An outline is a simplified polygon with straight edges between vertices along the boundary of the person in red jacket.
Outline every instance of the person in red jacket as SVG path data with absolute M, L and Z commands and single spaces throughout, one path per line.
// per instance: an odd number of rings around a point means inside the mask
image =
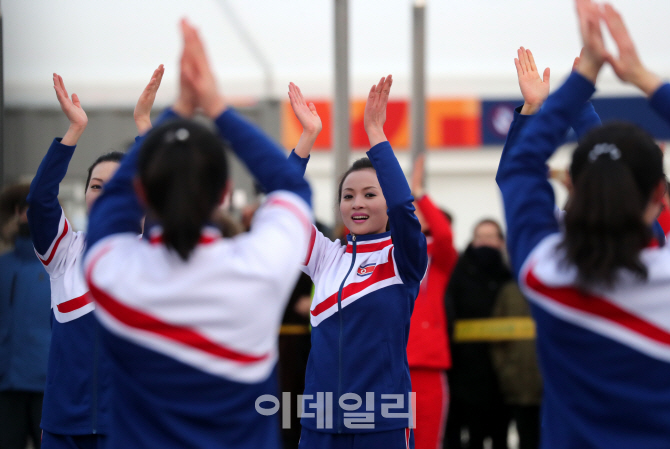
M 424 167 L 425 156 L 421 155 L 416 161 L 413 172 L 411 187 L 423 233 L 427 236 L 427 247 L 429 260 L 427 273 L 422 282 L 419 294 L 416 300 L 411 320 L 407 354 L 413 390 L 416 394 L 416 410 L 415 449 L 434 449 L 442 446 L 449 396 L 445 370 L 451 368 L 451 356 L 449 347 L 444 297 L 449 278 L 458 258 L 458 254 L 453 244 L 453 236 L 450 222 L 445 215 L 432 201 L 423 189 Z

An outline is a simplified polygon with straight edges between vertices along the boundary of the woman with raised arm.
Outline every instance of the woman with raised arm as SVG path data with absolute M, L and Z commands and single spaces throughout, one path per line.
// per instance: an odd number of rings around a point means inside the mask
M 638 87 L 650 100 L 651 106 L 670 122 L 670 87 L 643 66 L 619 14 L 609 5 L 600 6 L 588 0 L 576 0 L 584 50 L 578 66 L 560 89 L 550 96 L 522 134 L 518 145 L 510 149 L 506 163 L 501 165 L 496 178 L 502 192 L 508 226 L 508 246 L 513 267 L 536 320 L 539 358 L 544 381 L 542 448 L 662 448 L 668 445 L 670 422 L 670 307 L 667 302 L 670 287 L 670 245 L 652 246 L 652 226 L 661 207 L 665 184 L 661 151 L 650 136 L 633 125 L 615 123 L 595 129 L 580 141 L 571 162 L 572 191 L 562 230 L 554 214 L 554 193 L 546 178 L 545 163 L 559 145 L 571 121 L 594 92 L 594 83 L 603 64 L 608 61 L 621 79 Z M 619 49 L 618 59 L 606 53 L 600 28 L 603 19 Z
M 305 393 L 303 397 L 300 448 L 383 448 L 388 449 L 414 447 L 413 418 L 410 411 L 411 385 L 406 351 L 411 315 L 427 265 L 426 240 L 414 211 L 413 201 L 407 181 L 383 131 L 392 79 L 390 75 L 371 88 L 365 107 L 364 124 L 371 146 L 366 158 L 356 161 L 342 177 L 338 190 L 338 203 L 343 222 L 350 232 L 345 245 L 331 241 L 314 228 L 302 270 L 315 282 L 315 292 L 311 309 L 312 345 L 307 368 Z M 307 125 L 317 123 L 316 110 L 307 106 L 297 88 L 289 91 L 292 105 L 304 129 L 301 141 L 308 143 L 305 153 L 300 143 L 289 157 L 304 172 L 314 137 Z
M 54 87 L 60 106 L 71 124 L 63 139 L 55 139 L 41 163 L 32 182 L 28 199 L 29 207 L 27 215 L 34 247 L 51 280 L 52 324 L 52 336 L 49 357 L 41 426 L 43 430 L 42 445 L 43 449 L 60 448 L 95 448 L 102 444 L 109 431 L 108 418 L 110 398 L 109 366 L 107 358 L 101 353 L 97 324 L 92 314 L 94 305 L 88 294 L 88 288 L 84 280 L 80 264 L 85 242 L 85 233 L 74 231 L 58 202 L 59 183 L 63 180 L 79 139 L 87 126 L 88 119 L 77 95 L 69 96 L 60 75 L 53 74 Z M 124 153 L 112 152 L 98 157 L 88 170 L 84 193 L 88 212 L 118 167 Z M 162 64 L 154 73 L 140 100 L 143 110 L 136 118 L 148 117 L 153 99 L 148 103 L 142 99 L 159 88 Z M 138 221 L 135 232 L 140 230 Z
M 458 259 L 458 253 L 454 246 L 452 229 L 450 219 L 434 203 L 424 188 L 424 178 L 425 154 L 418 157 L 415 161 L 411 180 L 411 190 L 414 197 L 418 217 L 427 240 L 428 267 L 415 303 L 411 321 L 407 352 L 413 390 L 416 394 L 416 418 L 415 445 L 416 449 L 434 449 L 442 446 L 450 398 L 446 372 L 452 365 L 444 297 L 448 282 Z
M 102 324 L 105 348 L 111 358 L 115 392 L 109 446 L 115 448 L 280 448 L 278 419 L 259 404 L 277 396 L 277 336 L 286 302 L 300 272 L 300 264 L 308 246 L 311 230 L 311 189 L 296 168 L 270 139 L 227 106 L 209 66 L 203 46 L 195 29 L 183 20 L 184 48 L 181 61 L 180 95 L 173 107 L 165 112 L 151 132 L 137 142 L 106 187 L 90 214 L 87 252 L 84 262 L 86 281 L 96 302 L 96 316 Z M 224 240 L 218 230 L 209 225 L 211 217 L 223 200 L 228 184 L 228 167 L 221 138 L 226 140 L 269 195 L 257 212 L 249 232 Z M 147 210 L 159 223 L 150 232 L 150 241 L 138 240 L 133 226 Z M 183 119 L 191 117 L 196 107 L 214 121 L 220 137 L 197 123 Z

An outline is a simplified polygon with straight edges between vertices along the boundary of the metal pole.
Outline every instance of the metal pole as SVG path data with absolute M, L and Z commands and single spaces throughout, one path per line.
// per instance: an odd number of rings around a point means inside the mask
M 419 155 L 425 152 L 426 148 L 425 139 L 425 0 L 415 0 L 413 7 L 413 39 L 412 62 L 412 86 L 411 109 L 411 156 L 413 165 Z
M 350 147 L 350 126 L 349 93 L 348 46 L 348 0 L 335 0 L 335 86 L 333 122 L 333 148 L 335 160 L 334 168 L 335 172 L 335 190 L 339 183 L 339 177 L 347 170 Z M 335 227 L 342 222 L 338 208 L 335 213 Z

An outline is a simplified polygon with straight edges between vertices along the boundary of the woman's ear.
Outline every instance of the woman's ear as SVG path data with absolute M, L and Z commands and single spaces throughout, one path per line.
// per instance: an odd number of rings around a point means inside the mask
M 133 181 L 133 187 L 136 195 L 141 205 L 146 209 L 147 205 L 146 194 L 145 190 L 139 178 L 134 176 Z

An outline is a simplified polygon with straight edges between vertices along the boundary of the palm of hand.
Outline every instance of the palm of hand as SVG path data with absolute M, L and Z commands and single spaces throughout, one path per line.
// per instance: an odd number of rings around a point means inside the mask
M 310 132 L 320 132 L 322 128 L 322 122 L 319 116 L 316 112 L 311 110 L 306 104 L 302 104 L 294 107 L 294 111 L 304 130 Z
M 525 101 L 532 104 L 542 104 L 549 94 L 549 84 L 542 81 L 536 72 L 529 72 L 520 76 L 519 79 L 520 90 Z

